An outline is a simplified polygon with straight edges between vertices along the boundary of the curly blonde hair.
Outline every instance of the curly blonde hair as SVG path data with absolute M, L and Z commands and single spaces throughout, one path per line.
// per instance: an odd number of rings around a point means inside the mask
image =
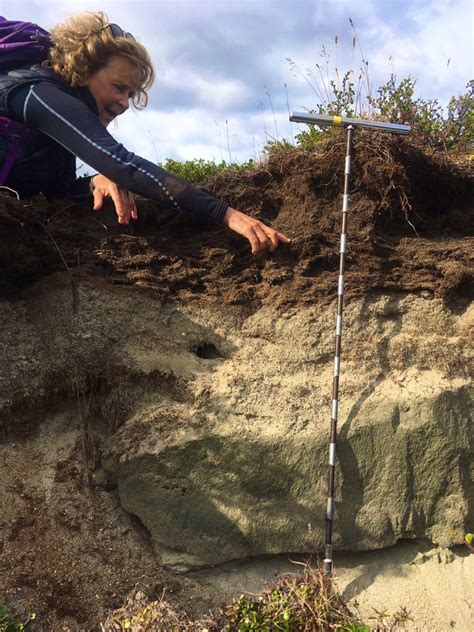
M 138 75 L 138 87 L 131 100 L 133 105 L 138 109 L 145 107 L 148 101 L 147 91 L 153 83 L 154 77 L 154 71 L 150 57 L 144 46 L 134 39 L 123 37 L 114 37 L 110 28 L 105 28 L 109 23 L 107 15 L 102 12 L 82 12 L 71 16 L 64 22 L 53 27 L 50 32 L 54 45 L 50 50 L 48 58 L 44 64 L 65 80 L 72 86 L 84 85 L 85 81 L 106 65 L 111 57 L 119 55 L 129 58 L 137 67 Z

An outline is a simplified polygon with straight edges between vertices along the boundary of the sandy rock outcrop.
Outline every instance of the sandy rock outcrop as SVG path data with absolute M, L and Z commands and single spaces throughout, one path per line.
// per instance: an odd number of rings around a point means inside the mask
M 219 563 L 231 559 L 284 552 L 308 552 L 321 547 L 324 537 L 334 309 L 312 307 L 278 314 L 268 306 L 238 324 L 227 315 L 195 311 L 191 320 L 204 328 L 218 358 L 189 359 L 179 377 L 186 382 L 194 397 L 189 404 L 165 402 L 145 406 L 122 426 L 111 444 L 107 466 L 116 478 L 123 507 L 139 517 L 149 531 L 164 563 L 175 568 Z M 348 550 L 388 547 L 401 538 L 426 537 L 445 546 L 459 538 L 472 514 L 473 493 L 471 476 L 473 439 L 471 391 L 469 385 L 466 341 L 472 324 L 472 312 L 449 314 L 439 301 L 413 296 L 385 297 L 354 301 L 347 308 L 338 453 L 336 546 Z M 155 354 L 155 371 L 170 371 L 170 364 Z M 192 337 L 192 330 L 180 333 Z

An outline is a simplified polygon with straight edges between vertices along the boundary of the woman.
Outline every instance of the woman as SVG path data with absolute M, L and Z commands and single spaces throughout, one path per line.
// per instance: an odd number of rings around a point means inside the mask
M 48 195 L 73 196 L 84 192 L 84 186 L 90 186 L 94 199 L 94 210 L 101 209 L 105 197 L 111 197 L 121 225 L 137 218 L 137 210 L 130 191 L 158 201 L 172 203 L 177 210 L 187 211 L 207 221 L 221 222 L 249 240 L 253 254 L 265 250 L 274 251 L 280 242 L 289 243 L 289 239 L 281 233 L 233 208 L 229 204 L 193 187 L 154 164 L 130 152 L 115 140 L 106 130 L 109 124 L 128 109 L 131 102 L 137 108 L 146 106 L 148 90 L 154 79 L 153 67 L 146 49 L 119 26 L 110 22 L 103 12 L 85 12 L 71 17 L 51 30 L 53 46 L 45 63 L 13 70 L 0 76 L 0 114 L 41 132 L 39 144 L 24 144 L 4 184 L 27 196 L 41 191 Z M 75 156 L 99 171 L 93 178 L 75 179 Z M 0 141 L 0 161 L 7 151 L 7 139 Z

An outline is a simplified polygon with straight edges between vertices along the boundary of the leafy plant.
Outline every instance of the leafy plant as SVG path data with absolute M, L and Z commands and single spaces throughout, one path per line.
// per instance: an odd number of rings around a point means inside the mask
M 474 547 L 472 543 L 473 543 L 474 538 L 474 534 L 470 533 L 467 533 L 464 540 L 466 545 L 470 550 L 474 552 Z
M 423 100 L 414 96 L 416 80 L 411 77 L 406 78 L 397 84 L 395 76 L 393 74 L 390 79 L 378 89 L 378 97 L 367 97 L 367 102 L 370 106 L 370 118 L 393 123 L 408 124 L 412 126 L 413 133 L 422 142 L 431 147 L 448 151 L 455 150 L 467 150 L 474 145 L 474 98 L 472 94 L 474 87 L 474 81 L 467 83 L 467 93 L 450 99 L 446 114 L 438 100 Z M 349 79 L 349 72 L 343 78 L 347 81 L 340 90 L 336 90 L 334 82 L 329 82 L 333 89 L 334 98 L 326 104 L 320 104 L 310 113 L 326 114 L 333 115 L 337 114 L 348 117 L 354 116 L 356 107 L 354 85 Z M 306 148 L 320 141 L 331 129 L 323 131 L 313 125 L 296 135 L 297 144 Z M 367 117 L 367 114 L 358 112 L 357 116 Z
M 280 577 L 276 582 L 266 586 L 264 591 L 256 595 L 242 595 L 226 608 L 217 612 L 212 612 L 204 619 L 190 620 L 186 613 L 178 611 L 162 595 L 160 600 L 150 601 L 141 590 L 131 594 L 121 608 L 110 614 L 106 622 L 100 625 L 101 632 L 146 632 L 156 630 L 167 632 L 310 632 L 331 630 L 338 632 L 392 632 L 411 619 L 407 610 L 401 607 L 395 614 L 374 610 L 374 616 L 370 617 L 374 623 L 367 625 L 354 615 L 334 588 L 330 577 L 321 570 L 312 568 L 304 563 L 302 575 L 291 574 Z M 354 602 L 355 609 L 358 604 Z
M 316 630 L 331 629 L 356 632 L 368 632 L 369 628 L 358 621 L 352 614 L 332 586 L 330 578 L 321 571 L 311 569 L 310 565 L 305 565 L 303 576 L 288 575 L 279 579 L 276 584 L 258 596 L 249 596 L 241 595 L 225 612 L 223 629 L 228 632 L 234 631 L 243 632 L 265 632 L 271 630 L 289 632 L 293 630 Z
M 451 98 L 448 105 L 446 115 L 438 100 L 414 99 L 416 80 L 411 77 L 404 79 L 397 85 L 393 74 L 388 82 L 378 89 L 379 97 L 368 99 L 375 112 L 375 116 L 394 123 L 402 123 L 411 124 L 415 133 L 424 138 L 427 144 L 439 149 L 449 150 L 461 148 L 466 149 L 474 143 L 474 99 L 472 95 L 474 87 L 474 81 L 470 81 L 466 86 L 467 92 L 460 96 Z
M 237 171 L 244 171 L 253 167 L 255 161 L 251 160 L 241 165 L 234 163 L 229 164 L 224 161 L 217 163 L 207 160 L 201 159 L 197 159 L 189 161 L 180 162 L 172 159 L 168 159 L 162 165 L 165 170 L 191 184 L 199 184 L 204 182 L 210 177 L 228 170 Z
M 455 531 L 453 530 L 449 532 L 451 536 L 455 542 L 455 544 L 465 544 L 470 551 L 474 552 L 474 533 L 468 533 L 464 534 L 460 531 Z
M 10 612 L 9 608 L 5 605 L 0 605 L 0 632 L 22 632 L 27 629 L 26 626 L 31 622 L 35 620 L 35 614 L 31 613 L 26 620 L 22 620 L 22 617 L 18 614 L 14 614 Z

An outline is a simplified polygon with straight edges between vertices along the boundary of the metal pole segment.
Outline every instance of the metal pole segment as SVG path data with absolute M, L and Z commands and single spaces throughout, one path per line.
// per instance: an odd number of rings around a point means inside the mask
M 339 401 L 339 382 L 342 339 L 342 323 L 344 288 L 344 276 L 347 235 L 347 219 L 349 207 L 349 186 L 351 167 L 351 158 L 354 127 L 350 124 L 347 128 L 347 140 L 344 176 L 344 187 L 340 244 L 340 255 L 337 308 L 334 364 L 333 387 L 332 395 L 333 403 L 331 422 L 329 454 L 328 485 L 328 495 L 326 519 L 326 528 L 324 570 L 329 576 L 332 571 L 332 539 L 335 504 L 335 480 L 336 458 L 337 428 Z
M 289 121 L 310 124 L 315 124 L 319 126 L 334 126 L 347 128 L 348 126 L 384 131 L 388 131 L 397 134 L 408 134 L 411 130 L 411 126 L 407 125 L 388 123 L 363 119 L 344 118 L 340 116 L 320 115 L 297 112 L 290 112 Z

